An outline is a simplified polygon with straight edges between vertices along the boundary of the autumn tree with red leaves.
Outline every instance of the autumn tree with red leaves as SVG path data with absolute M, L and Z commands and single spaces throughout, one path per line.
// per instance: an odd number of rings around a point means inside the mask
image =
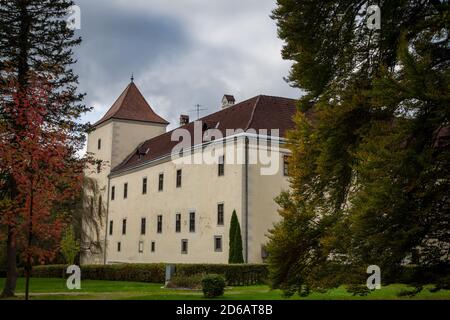
M 49 86 L 48 81 L 40 79 L 33 82 L 26 92 L 14 93 L 11 101 L 2 106 L 14 120 L 15 126 L 2 125 L 0 135 L 0 168 L 7 168 L 9 174 L 13 178 L 17 192 L 15 197 L 1 206 L 0 224 L 14 227 L 17 246 L 24 249 L 20 251 L 19 257 L 25 266 L 26 284 L 26 300 L 29 296 L 29 281 L 32 265 L 51 261 L 57 252 L 66 217 L 52 211 L 54 204 L 76 196 L 82 185 L 82 173 L 84 161 L 74 158 L 73 151 L 68 142 L 70 138 L 70 129 L 61 127 L 49 125 L 45 120 L 47 111 Z M 0 180 L 0 188 L 5 188 L 2 184 L 5 180 Z
M 81 38 L 77 36 L 74 30 L 67 27 L 68 12 L 74 4 L 73 0 L 9 0 L 0 2 L 0 123 L 3 142 L 11 142 L 14 135 L 25 137 L 27 133 L 19 133 L 23 128 L 15 122 L 19 114 L 10 113 L 14 107 L 6 108 L 6 104 L 15 102 L 16 106 L 26 98 L 30 110 L 38 104 L 29 96 L 33 92 L 46 90 L 45 95 L 42 91 L 38 96 L 47 100 L 45 107 L 42 100 L 38 105 L 46 112 L 34 112 L 30 114 L 42 121 L 40 126 L 43 148 L 60 138 L 66 139 L 65 143 L 72 148 L 66 161 L 70 161 L 85 144 L 85 134 L 90 125 L 80 122 L 80 116 L 92 109 L 82 104 L 84 94 L 78 92 L 78 78 L 72 69 L 75 62 L 73 49 L 81 43 Z M 19 255 L 24 255 L 20 246 L 21 239 L 14 238 L 24 230 L 16 230 L 13 222 L 9 221 L 8 225 L 0 225 L 0 232 L 6 232 L 5 238 L 0 240 L 6 242 L 6 266 L 7 276 L 1 296 L 8 297 L 14 296 L 16 286 L 17 272 L 16 261 Z M 3 167 L 8 163 L 0 163 L 0 206 L 9 202 L 16 204 L 26 201 L 18 190 L 19 184 L 10 171 L 10 167 Z M 32 89 L 34 80 L 38 76 L 49 85 Z M 16 140 L 15 149 L 7 145 L 11 152 L 18 152 L 18 147 L 26 149 L 27 145 L 20 145 Z M 12 98 L 18 92 L 28 92 L 25 95 Z M 49 148 L 48 152 L 61 152 L 61 150 Z M 24 151 L 23 155 L 17 155 L 16 160 L 28 154 Z M 4 210 L 0 207 L 0 214 L 5 217 Z M 57 130 L 62 136 L 56 138 Z M 43 164 L 31 163 L 35 167 Z M 49 169 L 55 163 L 48 163 Z M 10 211 L 7 216 L 12 216 Z

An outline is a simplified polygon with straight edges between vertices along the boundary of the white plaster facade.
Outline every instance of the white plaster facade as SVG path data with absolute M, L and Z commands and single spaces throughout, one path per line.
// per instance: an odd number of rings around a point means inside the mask
M 243 160 L 237 163 L 226 158 L 223 177 L 218 175 L 218 164 L 175 164 L 168 155 L 150 161 L 146 161 L 125 170 L 111 172 L 111 170 L 123 161 L 143 142 L 165 132 L 166 125 L 144 122 L 110 119 L 97 127 L 88 136 L 88 152 L 106 163 L 99 174 L 93 167 L 85 172 L 97 180 L 101 188 L 101 196 L 107 210 L 102 222 L 103 234 L 98 241 L 102 244 L 103 253 L 84 252 L 82 256 L 82 264 L 119 263 L 228 263 L 229 227 L 232 214 L 235 209 L 241 225 L 245 262 L 250 263 L 263 263 L 263 247 L 268 241 L 267 232 L 279 218 L 277 205 L 274 200 L 281 192 L 289 188 L 288 178 L 284 175 L 284 156 L 288 154 L 288 150 L 283 148 L 272 151 L 280 164 L 276 174 L 267 176 L 261 175 L 261 164 L 250 164 Z M 246 151 L 257 147 L 256 136 L 244 133 L 227 138 L 236 154 L 245 155 Z M 218 223 L 218 204 L 224 205 L 224 225 Z M 190 230 L 190 213 L 195 213 L 195 231 Z M 176 226 L 177 213 L 181 215 L 181 230 L 177 233 Z M 159 190 L 159 175 L 164 174 L 163 191 Z M 177 171 L 181 169 L 181 186 L 177 186 Z M 216 250 L 217 238 L 221 239 L 222 249 Z M 187 252 L 182 252 L 182 241 L 187 241 Z M 158 216 L 162 217 L 162 229 L 158 230 Z M 142 219 L 145 219 L 145 233 L 142 232 Z M 146 193 L 143 192 L 144 178 L 147 182 Z M 126 232 L 123 234 L 123 223 L 126 219 Z M 126 183 L 127 195 L 123 196 Z M 201 146 L 195 152 L 202 152 Z M 101 138 L 100 150 L 98 143 Z

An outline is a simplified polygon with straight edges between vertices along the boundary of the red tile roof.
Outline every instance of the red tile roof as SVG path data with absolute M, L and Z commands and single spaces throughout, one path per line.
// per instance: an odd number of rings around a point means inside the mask
M 258 130 L 263 129 L 280 129 L 280 136 L 285 136 L 286 131 L 293 128 L 294 124 L 292 119 L 297 110 L 296 105 L 296 100 L 278 97 L 266 96 L 261 95 L 250 99 L 207 116 L 199 120 L 208 125 L 208 128 L 215 128 L 220 130 L 225 137 L 227 129 L 241 129 L 245 131 L 252 129 Z M 171 131 L 144 142 L 138 149 L 149 150 L 147 154 L 143 155 L 135 151 L 126 158 L 123 162 L 112 170 L 113 174 L 128 169 L 129 169 L 141 164 L 170 154 L 172 150 L 179 142 L 175 141 L 171 141 L 172 131 Z M 193 138 L 194 135 L 194 123 L 192 122 L 180 128 L 188 130 Z
M 131 82 L 109 110 L 104 117 L 94 124 L 95 127 L 111 119 L 131 120 L 149 122 L 168 125 L 169 123 L 164 119 L 156 114 L 147 102 L 135 84 Z

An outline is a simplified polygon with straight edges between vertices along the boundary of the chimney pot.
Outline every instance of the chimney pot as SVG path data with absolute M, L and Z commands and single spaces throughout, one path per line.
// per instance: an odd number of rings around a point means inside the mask
M 188 115 L 181 115 L 180 118 L 180 126 L 183 126 L 189 124 L 189 122 L 190 120 Z

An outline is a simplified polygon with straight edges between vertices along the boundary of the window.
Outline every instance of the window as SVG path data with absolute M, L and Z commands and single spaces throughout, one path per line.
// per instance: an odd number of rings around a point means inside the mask
M 183 239 L 181 242 L 181 253 L 183 254 L 187 254 L 188 252 L 188 241 L 187 239 Z
M 268 257 L 267 247 L 265 245 L 261 245 L 261 257 L 264 263 L 265 261 L 266 263 L 266 261 Z
M 176 214 L 176 233 L 180 233 L 181 231 L 181 214 Z
M 92 197 L 90 197 L 90 202 L 89 209 L 91 216 L 94 214 L 94 198 Z
M 121 252 L 121 242 L 118 242 L 117 245 L 117 251 L 120 252 Z
M 162 233 L 162 225 L 163 219 L 162 215 L 158 215 L 157 220 L 157 233 Z
M 225 172 L 225 156 L 221 156 L 220 158 L 219 156 L 218 172 L 218 176 L 224 176 Z
M 144 244 L 141 240 L 139 243 L 139 248 L 138 246 L 139 253 L 143 253 L 144 251 Z
M 101 139 L 98 139 L 98 150 L 101 150 L 101 141 L 102 143 Z
M 113 235 L 113 222 L 111 219 L 109 226 L 109 235 Z
M 115 186 L 112 186 L 111 191 L 111 199 L 112 201 L 115 200 Z
M 283 172 L 284 176 L 289 176 L 289 156 L 285 155 L 283 158 Z
M 145 194 L 143 195 L 147 194 L 147 178 L 145 178 L 147 177 L 143 178 L 142 187 L 142 194 Z
M 146 233 L 146 218 L 142 218 L 141 221 L 141 235 L 145 235 Z
M 223 204 L 218 204 L 217 209 L 217 223 L 219 226 L 223 226 L 224 224 L 224 204 L 222 203 Z
M 123 219 L 122 230 L 122 235 L 126 235 L 127 221 L 126 219 Z
M 158 189 L 158 191 L 163 191 L 164 183 L 164 174 L 160 173 L 162 174 L 159 174 Z
M 124 199 L 127 199 L 128 195 L 128 183 L 124 183 L 124 195 L 123 193 Z
M 99 196 L 99 201 L 98 212 L 98 216 L 101 217 L 102 215 L 103 201 L 102 196 Z
M 155 242 L 153 242 L 155 241 L 151 242 L 151 252 L 155 252 Z
M 99 174 L 101 171 L 101 162 L 98 162 L 97 165 L 97 173 Z
M 215 252 L 222 252 L 222 236 L 215 236 L 214 239 L 214 244 Z
M 177 188 L 181 188 L 182 182 L 182 170 L 177 170 L 176 177 L 176 186 Z
M 194 234 L 195 230 L 196 225 L 195 227 L 196 220 L 195 222 L 195 214 L 196 216 L 195 212 L 191 212 L 189 216 L 190 216 L 189 223 L 189 229 L 192 234 L 193 232 Z

